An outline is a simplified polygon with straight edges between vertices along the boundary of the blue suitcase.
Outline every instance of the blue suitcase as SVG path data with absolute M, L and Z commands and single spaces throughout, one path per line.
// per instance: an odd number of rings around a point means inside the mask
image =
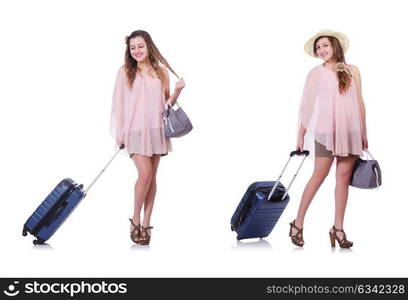
M 22 232 L 23 236 L 26 236 L 28 232 L 36 238 L 33 242 L 35 245 L 44 243 L 53 235 L 69 216 L 72 212 L 86 195 L 89 190 L 96 181 L 101 175 L 123 147 L 121 147 L 85 191 L 83 188 L 83 184 L 80 185 L 70 178 L 66 178 L 61 181 L 38 207 L 25 223 Z
M 231 230 L 237 232 L 237 240 L 252 238 L 263 238 L 269 235 L 275 226 L 281 215 L 288 203 L 290 198 L 288 192 L 304 161 L 309 154 L 307 150 L 302 152 L 298 150 L 291 152 L 289 158 L 284 167 L 277 181 L 267 181 L 255 182 L 250 185 L 247 190 L 234 213 L 231 219 Z M 279 181 L 287 167 L 291 159 L 295 155 L 305 155 L 300 165 L 287 188 Z

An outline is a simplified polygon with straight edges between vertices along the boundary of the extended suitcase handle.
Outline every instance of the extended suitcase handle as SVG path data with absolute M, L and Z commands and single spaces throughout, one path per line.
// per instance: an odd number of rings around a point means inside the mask
M 119 153 L 121 150 L 125 148 L 125 144 L 123 142 L 119 147 L 119 148 L 110 160 L 106 165 L 100 172 L 92 182 L 84 191 L 85 197 L 86 195 L 90 189 L 99 178 L 106 169 Z
M 268 196 L 268 200 L 269 202 L 272 197 L 272 196 L 276 189 L 282 176 L 286 169 L 291 159 L 294 155 L 304 155 L 304 157 L 296 172 L 286 190 L 281 200 L 283 200 L 286 196 L 287 195 L 292 184 L 298 173 L 304 162 L 306 158 L 310 153 L 308 150 L 300 151 L 301 150 L 296 150 L 291 152 L 290 151 L 290 156 L 277 180 L 274 185 L 271 191 Z
M 295 155 L 303 155 L 307 156 L 311 153 L 307 150 L 302 151 L 298 150 L 294 150 L 296 151 L 292 151 L 290 154 L 290 157 L 293 157 Z

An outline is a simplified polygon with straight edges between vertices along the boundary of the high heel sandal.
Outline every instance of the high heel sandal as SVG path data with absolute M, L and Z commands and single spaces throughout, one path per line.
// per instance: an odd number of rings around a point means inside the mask
M 151 226 L 146 226 L 148 227 L 141 226 L 140 241 L 139 239 L 140 245 L 149 245 L 151 237 L 151 236 L 148 231 L 149 229 L 153 229 L 153 227 Z
M 304 243 L 303 236 L 303 228 L 299 229 L 295 224 L 295 220 L 289 224 L 290 226 L 289 237 L 291 237 L 291 240 L 294 245 L 301 247 L 303 247 Z M 292 235 L 292 230 L 293 228 L 297 230 L 296 234 Z
M 349 248 L 353 246 L 353 242 L 349 241 L 346 239 L 346 235 L 343 229 L 338 229 L 333 225 L 332 230 L 333 228 L 333 234 L 331 231 L 329 232 L 331 244 L 331 247 L 335 247 L 335 241 L 337 240 L 338 243 L 341 248 Z M 337 236 L 337 232 L 342 232 L 343 234 L 343 239 L 339 240 L 341 239 Z
M 130 236 L 130 238 L 134 243 L 139 244 L 140 242 L 141 231 L 141 227 L 139 223 L 139 225 L 135 225 L 132 219 L 130 217 L 129 220 L 130 221 L 132 226 L 134 227 L 132 231 L 131 229 Z

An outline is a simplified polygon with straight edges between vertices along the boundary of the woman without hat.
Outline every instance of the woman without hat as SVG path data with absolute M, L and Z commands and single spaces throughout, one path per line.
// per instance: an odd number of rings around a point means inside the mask
M 151 37 L 146 31 L 136 30 L 125 38 L 126 47 L 124 64 L 118 69 L 113 97 L 111 119 L 111 133 L 115 138 L 118 146 L 123 145 L 125 150 L 130 156 L 138 171 L 138 178 L 135 184 L 134 195 L 134 206 L 133 215 L 131 219 L 130 238 L 135 244 L 148 245 L 150 241 L 152 227 L 150 223 L 156 191 L 156 176 L 161 156 L 167 155 L 172 150 L 171 141 L 165 137 L 163 118 L 163 112 L 166 102 L 170 105 L 175 104 L 185 84 L 183 79 L 177 81 L 173 94 L 170 94 L 168 69 L 178 77 L 156 46 Z M 143 221 L 140 215 L 143 207 Z

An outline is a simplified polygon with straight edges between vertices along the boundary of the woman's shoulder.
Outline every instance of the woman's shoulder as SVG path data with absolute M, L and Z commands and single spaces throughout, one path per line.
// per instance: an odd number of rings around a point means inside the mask
M 122 65 L 118 68 L 117 73 L 117 78 L 124 78 L 126 75 L 125 65 Z
M 348 69 L 349 69 L 353 76 L 359 76 L 360 74 L 360 72 L 357 66 L 352 64 L 347 64 Z
M 359 70 L 357 66 L 356 65 L 348 64 L 347 63 L 347 68 L 348 66 L 349 70 L 355 72 L 359 72 Z
M 159 74 L 165 78 L 169 78 L 169 74 L 166 68 L 162 66 L 159 66 L 158 69 Z
M 322 66 L 321 64 L 315 66 L 311 69 L 310 69 L 308 74 L 312 74 L 316 73 L 320 71 Z
M 125 66 L 123 63 L 118 69 L 118 73 L 122 73 L 125 74 Z
M 162 79 L 162 83 L 167 86 L 169 83 L 169 74 L 166 68 L 162 66 L 159 66 L 157 72 L 158 70 L 159 76 Z
M 312 69 L 311 68 L 307 74 L 308 79 L 309 78 L 315 76 L 319 73 L 320 73 L 320 72 L 322 65 L 318 65 L 314 66 Z
M 352 64 L 347 64 L 347 66 L 348 68 L 358 70 L 358 67 L 356 65 Z

